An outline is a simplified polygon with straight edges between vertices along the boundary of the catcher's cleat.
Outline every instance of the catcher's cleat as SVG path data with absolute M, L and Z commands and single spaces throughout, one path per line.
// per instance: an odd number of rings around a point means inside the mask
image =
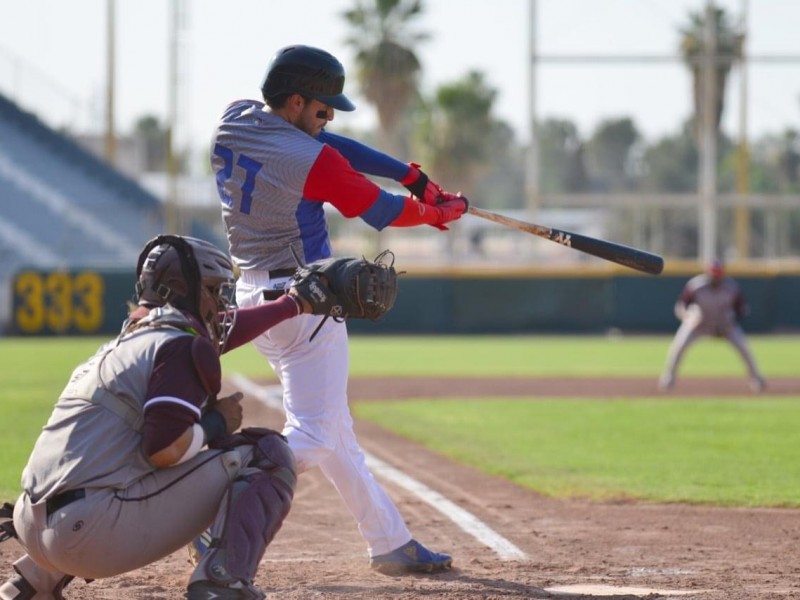
M 37 593 L 36 589 L 21 575 L 17 574 L 0 586 L 0 599 L 5 600 L 26 600 L 33 599 Z
M 370 563 L 371 568 L 381 573 L 389 575 L 398 575 L 406 573 L 430 573 L 449 569 L 452 565 L 452 557 L 448 554 L 432 552 L 413 539 L 406 544 L 389 553 L 377 556 L 371 558 Z
M 219 585 L 207 580 L 199 580 L 190 584 L 187 589 L 186 600 L 265 600 L 266 594 L 251 584 L 240 582 L 230 585 Z
M 17 573 L 15 576 L 0 585 L 0 600 L 30 600 L 42 598 L 46 598 L 50 600 L 65 600 L 62 591 L 74 578 L 73 576 L 64 576 L 57 580 L 54 587 L 48 592 L 39 592 L 29 580 L 24 577 L 21 573 Z M 51 579 L 48 583 L 48 588 L 53 582 Z M 86 579 L 87 584 L 94 580 Z M 13 568 L 17 569 L 16 564 Z

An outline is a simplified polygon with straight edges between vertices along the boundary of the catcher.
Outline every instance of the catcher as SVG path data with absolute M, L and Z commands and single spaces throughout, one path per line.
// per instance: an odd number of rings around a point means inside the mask
M 749 308 L 737 282 L 726 276 L 723 264 L 718 260 L 714 260 L 708 266 L 705 273 L 695 276 L 686 283 L 675 305 L 675 314 L 681 323 L 669 348 L 665 369 L 659 380 L 659 389 L 666 392 L 674 386 L 676 374 L 682 357 L 690 345 L 702 336 L 712 336 L 726 338 L 736 349 L 747 366 L 750 386 L 753 392 L 762 392 L 765 388 L 766 384 L 756 365 L 754 358 L 747 344 L 744 331 L 738 322 L 749 313 Z
M 391 308 L 396 290 L 393 270 L 378 268 L 382 282 L 358 277 L 371 269 L 369 262 L 341 258 L 335 269 L 312 265 L 295 275 L 285 293 L 271 303 L 238 311 L 228 306 L 234 277 L 229 257 L 212 244 L 194 238 L 164 235 L 147 242 L 137 263 L 136 303 L 117 337 L 75 369 L 35 445 L 22 476 L 22 493 L 14 506 L 5 503 L 0 512 L 0 541 L 16 536 L 27 553 L 13 564 L 16 573 L 0 587 L 1 600 L 61 599 L 63 590 L 75 576 L 89 580 L 117 575 L 152 563 L 183 547 L 209 526 L 216 542 L 197 565 L 188 583 L 189 600 L 265 598 L 253 584 L 260 559 L 290 510 L 296 481 L 295 459 L 283 435 L 261 427 L 238 430 L 242 422 L 241 392 L 218 398 L 221 386 L 220 354 L 237 348 L 275 325 L 304 313 L 357 316 L 356 306 L 365 306 L 364 315 L 375 315 L 374 299 L 381 298 L 382 312 Z M 342 303 L 331 288 L 355 294 Z M 338 275 L 359 280 L 352 284 Z

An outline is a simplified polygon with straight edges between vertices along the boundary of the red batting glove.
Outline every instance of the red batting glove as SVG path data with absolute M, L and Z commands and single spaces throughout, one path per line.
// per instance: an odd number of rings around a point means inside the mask
M 445 224 L 459 219 L 468 209 L 469 204 L 467 198 L 461 195 L 460 192 L 456 194 L 452 194 L 442 191 L 441 201 L 435 207 L 438 211 L 439 218 L 432 225 L 437 228 L 444 231 L 449 229 Z
M 419 169 L 419 165 L 415 163 L 409 163 L 409 173 L 399 182 L 405 187 L 420 201 L 429 205 L 434 205 L 440 202 L 443 191 L 441 187 L 427 176 L 424 172 Z

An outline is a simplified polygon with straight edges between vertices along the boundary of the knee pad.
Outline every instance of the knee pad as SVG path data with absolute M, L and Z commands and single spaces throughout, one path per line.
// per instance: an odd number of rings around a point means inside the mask
M 271 474 L 285 483 L 290 488 L 292 496 L 296 487 L 296 465 L 295 458 L 285 438 L 276 432 L 271 432 L 270 434 L 259 437 L 255 445 L 254 455 L 247 467 L 253 467 Z

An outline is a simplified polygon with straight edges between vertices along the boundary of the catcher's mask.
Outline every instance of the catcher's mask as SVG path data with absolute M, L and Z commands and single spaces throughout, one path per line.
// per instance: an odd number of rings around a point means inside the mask
M 189 312 L 199 318 L 222 354 L 233 323 L 234 312 L 230 308 L 234 285 L 234 277 L 232 263 L 226 254 L 209 242 L 191 237 L 171 235 L 161 235 L 152 239 L 144 246 L 138 260 L 136 273 L 137 277 L 135 302 L 140 306 L 153 307 L 169 304 L 175 307 Z

